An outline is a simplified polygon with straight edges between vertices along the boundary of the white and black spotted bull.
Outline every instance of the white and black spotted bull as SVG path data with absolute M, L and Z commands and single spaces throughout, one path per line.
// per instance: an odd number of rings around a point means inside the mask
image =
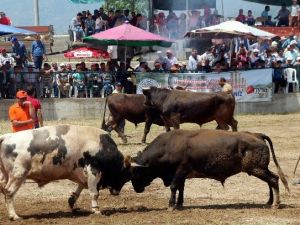
M 70 180 L 78 184 L 76 191 L 69 197 L 69 205 L 72 210 L 82 190 L 86 188 L 89 190 L 92 200 L 91 204 L 93 212 L 98 213 L 99 209 L 97 201 L 99 194 L 99 188 L 109 187 L 112 194 L 117 195 L 126 181 L 127 173 L 130 163 L 125 160 L 121 152 L 119 152 L 115 143 L 106 132 L 96 128 L 79 126 L 63 125 L 59 125 L 40 128 L 41 129 L 23 131 L 12 134 L 7 134 L 0 137 L 0 190 L 5 196 L 6 205 L 10 219 L 15 220 L 19 218 L 14 209 L 14 196 L 26 179 L 33 179 L 40 187 L 52 181 L 64 179 Z

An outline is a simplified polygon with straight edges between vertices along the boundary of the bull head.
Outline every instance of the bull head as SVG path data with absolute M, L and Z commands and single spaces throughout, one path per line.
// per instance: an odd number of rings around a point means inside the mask
M 136 163 L 132 160 L 131 156 L 129 156 L 129 155 L 125 157 L 124 160 L 124 168 L 128 168 L 126 169 L 137 167 L 147 167 Z

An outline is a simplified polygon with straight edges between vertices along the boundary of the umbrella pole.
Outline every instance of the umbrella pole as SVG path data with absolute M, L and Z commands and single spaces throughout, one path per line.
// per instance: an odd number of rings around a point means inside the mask
M 124 60 L 125 64 L 125 69 L 127 66 L 127 46 L 125 46 L 125 62 Z

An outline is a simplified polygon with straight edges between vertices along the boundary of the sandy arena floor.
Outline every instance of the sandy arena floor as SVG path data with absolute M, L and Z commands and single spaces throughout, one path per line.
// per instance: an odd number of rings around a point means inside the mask
M 265 207 L 265 203 L 268 198 L 268 189 L 267 184 L 246 174 L 240 174 L 227 180 L 224 188 L 217 181 L 206 179 L 196 179 L 186 182 L 184 209 L 180 211 L 168 212 L 167 207 L 170 192 L 169 188 L 165 188 L 160 180 L 156 180 L 141 194 L 135 194 L 130 183 L 125 185 L 120 195 L 116 197 L 110 196 L 107 190 L 101 191 L 99 201 L 102 215 L 96 215 L 90 214 L 90 200 L 88 191 L 84 191 L 77 204 L 81 209 L 77 214 L 73 214 L 69 211 L 67 201 L 70 194 L 75 188 L 75 184 L 68 181 L 62 181 L 54 182 L 40 189 L 35 184 L 28 180 L 20 189 L 16 198 L 16 210 L 25 220 L 14 222 L 9 222 L 3 196 L 0 197 L 0 224 L 108 224 L 112 225 L 159 224 L 238 224 L 244 225 L 251 224 L 263 225 L 272 224 L 300 224 L 300 185 L 295 186 L 290 183 L 300 175 L 300 168 L 296 174 L 296 178 L 292 175 L 296 161 L 300 154 L 299 148 L 300 144 L 300 114 L 291 114 L 289 115 L 271 115 L 237 116 L 240 130 L 266 133 L 272 138 L 275 148 L 276 155 L 283 170 L 288 177 L 292 193 L 288 195 L 280 182 L 282 207 L 276 210 Z M 134 155 L 145 147 L 140 142 L 143 125 L 139 125 L 136 130 L 132 124 L 127 123 L 126 132 L 130 144 L 122 145 L 120 140 L 114 133 L 113 137 L 124 154 Z M 68 123 L 95 126 L 99 127 L 100 121 L 91 120 L 83 121 L 60 121 L 54 122 L 46 121 L 46 125 L 62 123 Z M 163 128 L 154 126 L 150 133 L 148 141 L 153 140 L 159 133 L 163 132 Z M 9 123 L 0 120 L 0 133 L 9 132 Z M 198 126 L 187 124 L 182 127 L 188 129 L 198 129 Z M 214 128 L 216 123 L 210 123 L 204 128 Z M 272 171 L 276 172 L 273 161 L 271 161 L 270 167 Z

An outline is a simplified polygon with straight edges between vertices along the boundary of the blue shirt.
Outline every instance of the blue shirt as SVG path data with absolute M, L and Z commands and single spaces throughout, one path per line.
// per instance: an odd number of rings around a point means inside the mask
M 24 46 L 23 42 L 18 41 L 18 44 L 14 44 L 12 48 L 12 52 L 17 56 L 25 57 L 27 53 L 25 45 Z
M 39 40 L 35 41 L 33 41 L 32 44 L 32 55 L 35 57 L 39 57 L 44 55 L 45 53 L 45 48 L 43 43 Z

